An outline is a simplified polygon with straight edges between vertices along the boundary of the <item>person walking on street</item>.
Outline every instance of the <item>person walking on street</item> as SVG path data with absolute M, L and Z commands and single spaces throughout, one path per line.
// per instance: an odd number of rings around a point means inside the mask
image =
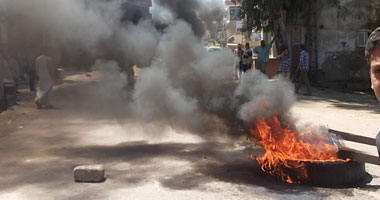
M 250 69 L 251 69 L 253 62 L 253 58 L 252 60 L 253 53 L 251 49 L 250 50 L 250 46 L 249 43 L 246 43 L 244 52 L 243 53 L 242 60 L 242 64 L 243 72 L 245 72 Z
M 3 81 L 6 80 L 9 82 L 9 81 L 13 82 L 14 81 L 13 76 L 13 74 L 10 67 L 9 68 L 9 64 L 5 56 L 4 58 L 3 55 L 0 54 L 0 77 Z
M 8 64 L 1 54 L 0 55 L 0 113 L 5 110 L 6 110 L 7 105 L 6 100 L 4 82 L 6 80 L 10 80 L 11 74 L 11 73 L 8 67 Z
M 16 58 L 16 63 L 17 61 L 20 71 L 20 72 L 19 76 L 21 80 L 25 80 L 25 76 L 23 75 L 27 74 L 28 76 L 28 60 L 25 58 L 20 54 L 18 54 Z
M 44 55 L 42 55 L 37 58 L 36 62 L 37 86 L 37 91 L 35 101 L 37 108 L 41 109 L 42 108 L 52 108 L 49 101 L 49 96 L 54 84 L 56 80 L 56 68 L 51 57 Z
M 308 72 L 310 68 L 309 61 L 309 52 L 308 54 L 305 50 L 305 46 L 303 45 L 301 45 L 301 50 L 302 50 L 300 54 L 300 61 L 296 70 L 300 70 L 301 71 L 300 75 L 299 82 L 296 87 L 296 92 L 297 94 L 299 90 L 303 83 L 306 87 L 308 92 L 307 95 L 312 95 L 311 89 L 308 77 Z
M 35 57 L 29 57 L 28 62 L 27 71 L 29 78 L 29 88 L 31 92 L 35 92 L 36 90 L 35 86 L 36 80 L 36 78 L 37 74 L 36 76 L 35 61 Z
M 239 43 L 237 47 L 234 52 L 235 52 L 235 54 L 240 60 L 241 62 L 243 54 L 244 51 L 241 44 Z
M 276 37 L 277 36 L 275 36 L 272 41 L 268 44 L 267 45 L 265 40 L 262 40 L 261 42 L 261 46 L 259 46 L 254 49 L 254 51 L 258 56 L 256 64 L 256 69 L 260 70 L 262 73 L 266 74 L 267 62 L 268 64 L 269 58 L 269 52 L 272 47 L 274 41 Z
M 16 89 L 17 89 L 20 83 L 20 68 L 16 60 L 16 59 L 11 56 L 7 55 L 6 57 L 7 63 L 8 61 L 8 66 L 11 72 L 14 83 L 15 81 Z
M 289 53 L 287 47 L 278 57 L 277 55 L 277 59 L 279 62 L 279 68 L 280 76 L 286 79 L 289 79 L 290 75 L 291 67 L 291 58 L 289 57 Z
M 244 50 L 241 44 L 238 44 L 238 47 L 236 53 L 237 58 L 238 56 L 239 62 L 239 68 L 240 72 L 243 71 L 242 66 L 242 60 L 244 52 Z
M 242 59 L 244 51 L 241 44 L 239 43 L 237 47 L 234 51 L 235 57 L 235 63 L 236 79 L 239 80 L 243 71 L 242 66 Z

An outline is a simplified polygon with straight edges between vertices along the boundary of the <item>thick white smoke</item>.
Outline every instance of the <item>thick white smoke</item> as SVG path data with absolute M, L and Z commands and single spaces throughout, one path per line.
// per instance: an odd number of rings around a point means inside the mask
M 8 44 L 8 53 L 13 55 L 18 54 L 37 56 L 39 54 L 49 52 L 59 64 L 69 61 L 74 55 L 81 54 L 86 54 L 95 57 L 99 56 L 109 59 L 115 59 L 121 68 L 130 67 L 136 64 L 143 66 L 148 66 L 153 58 L 153 53 L 159 39 L 159 34 L 151 23 L 146 21 L 135 25 L 131 22 L 121 22 L 125 11 L 122 8 L 122 1 L 86 0 L 57 0 L 53 1 L 43 0 L 0 0 L 0 4 L 3 9 L 2 15 L 7 21 L 10 33 Z
M 13 31 L 17 33 L 12 40 L 19 39 L 26 35 L 30 37 L 35 37 L 39 39 L 37 34 L 41 34 L 44 37 L 48 37 L 49 42 L 64 42 L 73 40 L 87 46 L 95 46 L 98 41 L 103 38 L 110 37 L 114 29 L 112 27 L 114 19 L 107 13 L 115 13 L 116 9 L 114 4 L 110 3 L 106 6 L 103 4 L 96 4 L 96 8 L 91 9 L 85 5 L 85 0 L 59 0 L 55 1 L 37 0 L 0 0 L 0 3 L 4 9 L 4 14 L 10 21 L 10 23 L 15 22 L 12 27 Z
M 190 129 L 195 130 L 201 128 L 203 121 L 198 109 L 197 101 L 187 96 L 185 92 L 182 88 L 174 88 L 168 78 L 166 70 L 159 64 L 155 64 L 155 65 L 146 70 L 141 76 L 141 80 L 137 82 L 133 96 L 133 102 L 129 105 L 135 117 L 146 122 L 163 122 L 171 125 L 176 128 Z
M 233 55 L 230 51 L 212 54 L 209 54 L 198 39 L 193 33 L 189 25 L 182 21 L 178 21 L 166 30 L 161 39 L 156 50 L 155 60 L 151 66 L 143 70 L 142 74 L 138 79 L 134 91 L 133 100 L 131 107 L 138 118 L 148 122 L 152 120 L 167 120 L 171 125 L 190 130 L 199 132 L 208 129 L 205 126 L 208 115 L 214 111 L 223 110 L 228 106 L 232 92 L 227 90 L 225 86 L 232 80 L 232 67 Z
M 135 119 L 144 122 L 152 122 L 168 125 L 174 128 L 188 130 L 194 133 L 204 134 L 221 131 L 224 126 L 232 132 L 232 124 L 236 122 L 248 124 L 254 120 L 287 113 L 294 100 L 293 88 L 290 83 L 283 80 L 275 81 L 270 81 L 258 72 L 246 73 L 239 85 L 233 79 L 234 63 L 234 54 L 229 50 L 213 53 L 207 52 L 202 43 L 201 38 L 207 30 L 214 29 L 215 24 L 220 23 L 224 9 L 220 0 L 185 0 L 181 1 L 173 0 L 154 0 L 167 13 L 163 16 L 172 18 L 165 29 L 161 31 L 156 30 L 152 22 L 143 20 L 136 24 L 120 22 L 123 15 L 120 1 L 86 0 L 0 0 L 0 5 L 6 7 L 5 15 L 13 25 L 12 28 L 17 34 L 10 37 L 10 46 L 11 52 L 25 50 L 24 54 L 39 54 L 48 49 L 57 53 L 56 59 L 64 63 L 66 59 L 70 59 L 72 54 L 83 51 L 92 56 L 102 58 L 95 63 L 94 69 L 102 71 L 105 75 L 97 95 L 107 95 L 110 104 L 123 104 L 119 106 L 127 109 Z M 137 79 L 133 90 L 127 90 L 122 86 L 128 83 L 131 79 L 121 70 L 134 65 L 144 68 Z M 114 95 L 121 101 L 112 102 Z M 36 44 L 43 40 L 46 44 Z M 69 52 L 65 56 L 63 52 Z M 119 99 L 124 97 L 125 101 Z
M 282 79 L 270 80 L 260 72 L 256 71 L 244 75 L 241 82 L 234 93 L 235 97 L 235 103 L 238 108 L 238 117 L 243 120 L 247 123 L 251 123 L 255 120 L 265 119 L 274 116 L 280 116 L 288 114 L 291 107 L 295 101 L 294 86 L 289 81 Z
M 269 80 L 258 71 L 246 73 L 237 88 L 233 82 L 233 54 L 229 51 L 217 53 L 207 53 L 192 31 L 191 27 L 183 21 L 178 21 L 169 27 L 163 35 L 158 45 L 154 63 L 143 72 L 135 87 L 133 103 L 131 105 L 139 119 L 146 121 L 166 119 L 172 125 L 179 125 L 195 132 L 211 131 L 208 128 L 218 126 L 209 117 L 216 114 L 221 121 L 216 121 L 230 126 L 231 120 L 240 121 L 248 125 L 256 120 L 270 117 L 275 115 L 279 116 L 287 114 L 295 99 L 292 85 L 289 81 L 281 80 Z

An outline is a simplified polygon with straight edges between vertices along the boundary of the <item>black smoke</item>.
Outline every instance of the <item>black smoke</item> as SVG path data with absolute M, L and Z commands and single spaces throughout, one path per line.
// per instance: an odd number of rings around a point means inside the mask
M 182 1 L 174 0 L 154 0 L 157 4 L 169 10 L 173 14 L 173 18 L 183 20 L 191 25 L 193 31 L 196 36 L 200 38 L 204 36 L 207 29 L 214 33 L 216 28 L 214 24 L 220 24 L 222 22 L 224 9 L 221 1 L 211 0 L 180 0 Z

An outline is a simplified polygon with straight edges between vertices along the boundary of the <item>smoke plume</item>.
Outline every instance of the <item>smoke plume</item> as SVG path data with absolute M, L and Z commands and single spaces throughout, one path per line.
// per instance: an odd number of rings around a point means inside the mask
M 44 52 L 50 53 L 58 63 L 68 67 L 73 67 L 75 58 L 88 57 L 94 59 L 93 69 L 105 73 L 104 80 L 99 82 L 103 87 L 96 87 L 100 92 L 94 94 L 108 96 L 107 101 L 114 107 L 123 107 L 135 119 L 144 123 L 153 123 L 164 124 L 176 129 L 189 131 L 206 137 L 213 134 L 230 133 L 236 134 L 234 127 L 248 125 L 258 119 L 287 113 L 294 101 L 293 89 L 290 83 L 283 80 L 270 81 L 259 72 L 247 72 L 239 84 L 234 79 L 234 54 L 229 50 L 211 53 L 207 52 L 201 40 L 207 30 L 212 31 L 221 20 L 224 10 L 221 0 L 155 0 L 156 9 L 165 11 L 164 17 L 171 18 L 166 29 L 158 31 L 150 20 L 139 20 L 135 21 L 126 19 L 121 1 L 87 0 L 58 0 L 54 1 L 38 0 L 0 0 L 2 10 L 12 33 L 9 37 L 8 45 L 10 54 L 21 53 L 25 56 L 36 56 Z M 132 81 L 125 71 L 130 70 L 135 64 L 143 69 L 132 90 L 128 90 L 123 86 Z M 119 100 L 113 103 L 114 96 Z
M 260 72 L 255 71 L 244 75 L 242 80 L 236 90 L 234 94 L 235 98 L 235 102 L 238 108 L 238 117 L 247 123 L 251 123 L 255 120 L 265 119 L 274 116 L 281 116 L 285 115 L 289 112 L 291 107 L 295 101 L 294 86 L 288 81 L 282 79 L 274 80 L 270 80 Z
M 224 10 L 223 6 L 222 1 L 210 0 L 184 0 L 180 1 L 176 0 L 154 0 L 159 6 L 163 7 L 165 11 L 170 11 L 174 19 L 179 19 L 183 20 L 189 24 L 190 24 L 194 32 L 197 37 L 203 37 L 205 34 L 207 29 L 212 32 L 215 31 L 216 27 L 215 23 L 220 23 L 223 18 L 223 14 Z

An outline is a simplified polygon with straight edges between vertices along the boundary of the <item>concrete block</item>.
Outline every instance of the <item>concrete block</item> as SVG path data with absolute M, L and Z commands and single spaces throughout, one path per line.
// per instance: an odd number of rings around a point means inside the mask
M 103 166 L 101 165 L 84 165 L 82 166 L 78 166 L 74 168 L 74 178 L 75 182 L 103 182 L 105 179 L 105 170 Z

